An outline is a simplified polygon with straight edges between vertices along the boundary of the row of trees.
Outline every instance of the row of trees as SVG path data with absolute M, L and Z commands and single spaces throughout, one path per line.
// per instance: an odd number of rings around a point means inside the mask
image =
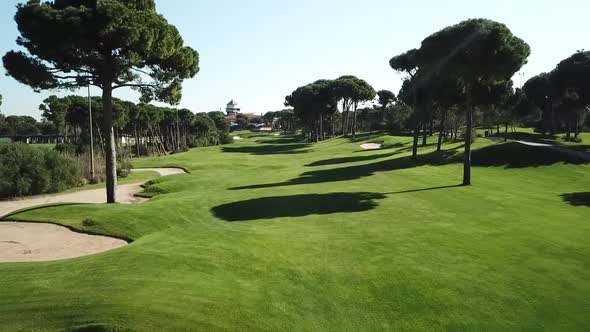
M 0 136 L 9 136 L 7 137 L 24 136 L 47 135 L 52 135 L 55 131 L 54 126 L 50 123 L 45 121 L 39 122 L 35 119 L 29 116 L 5 116 L 0 112 Z M 2 96 L 0 93 L 0 106 L 2 106 Z
M 270 126 L 274 129 L 282 129 L 285 135 L 289 132 L 294 132 L 299 128 L 299 123 L 293 109 L 282 109 L 284 110 L 273 112 L 268 112 L 264 114 L 263 119 L 266 125 Z
M 121 152 L 126 152 L 130 155 L 140 156 L 147 155 L 162 155 L 192 147 L 216 145 L 227 141 L 230 125 L 221 112 L 215 112 L 195 114 L 187 109 L 179 109 L 160 107 L 143 103 L 138 104 L 113 98 L 114 120 L 114 139 Z M 62 142 L 86 147 L 90 141 L 90 113 L 92 109 L 92 121 L 96 135 L 94 136 L 95 142 L 107 147 L 104 137 L 100 130 L 104 123 L 104 111 L 102 98 L 92 98 L 89 103 L 88 98 L 77 96 L 69 96 L 61 98 L 50 96 L 39 107 L 45 120 L 54 126 L 56 134 L 62 137 Z
M 402 87 L 397 96 L 391 92 L 384 90 L 377 93 L 368 83 L 353 76 L 344 76 L 334 80 L 320 80 L 297 89 L 286 98 L 286 105 L 291 106 L 303 125 L 310 141 L 319 141 L 325 138 L 327 132 L 336 135 L 335 117 L 342 121 L 339 133 L 345 135 L 350 133 L 355 137 L 360 121 L 365 130 L 385 125 L 393 131 L 412 130 L 414 135 L 413 156 L 417 157 L 420 133 L 425 145 L 427 135 L 433 135 L 436 125 L 439 133 L 439 150 L 445 137 L 458 138 L 458 132 L 461 128 L 465 145 L 464 170 L 463 185 L 471 185 L 471 146 L 474 135 L 474 115 L 483 123 L 507 126 L 517 116 L 525 116 L 532 108 L 523 91 L 513 89 L 511 77 L 525 64 L 530 53 L 530 46 L 515 35 L 503 24 L 485 19 L 471 19 L 443 29 L 425 38 L 419 48 L 410 50 L 394 57 L 390 61 L 391 67 L 405 76 Z M 359 110 L 358 105 L 375 100 L 376 95 L 379 105 Z M 338 104 L 341 104 L 342 113 L 338 115 Z
M 342 104 L 341 129 L 340 134 L 347 135 L 351 133 L 354 139 L 357 131 L 358 107 L 362 103 L 371 101 L 375 98 L 376 93 L 372 86 L 365 81 L 354 76 L 343 76 L 334 80 L 327 80 L 323 79 L 298 88 L 285 98 L 285 105 L 293 107 L 295 116 L 299 119 L 309 140 L 317 142 L 326 139 L 327 135 L 336 136 L 336 114 L 338 110 L 338 104 Z
M 557 64 L 555 69 L 548 73 L 542 73 L 528 80 L 523 87 L 527 97 L 541 112 L 541 119 L 539 127 L 543 133 L 554 135 L 558 132 L 565 131 L 567 140 L 576 140 L 589 112 L 590 98 L 590 51 L 579 51 Z

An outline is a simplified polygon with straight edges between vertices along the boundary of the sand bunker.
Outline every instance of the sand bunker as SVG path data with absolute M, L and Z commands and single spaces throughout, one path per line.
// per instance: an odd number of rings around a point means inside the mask
M 159 173 L 162 176 L 166 176 L 186 173 L 187 172 L 183 169 L 179 168 L 141 168 L 137 169 L 132 169 L 131 171 L 133 172 L 150 171 Z
M 241 140 L 244 139 L 239 136 L 233 136 L 233 139 L 236 140 Z
M 0 201 L 0 217 L 7 215 L 15 211 L 32 207 L 50 204 L 63 203 L 73 203 L 98 204 L 106 202 L 106 194 L 105 189 L 94 189 L 82 191 L 62 194 L 38 196 L 21 199 L 6 201 Z M 130 184 L 126 185 L 121 185 L 117 186 L 117 202 L 123 204 L 135 204 L 145 202 L 147 199 L 136 197 L 134 196 L 143 191 L 141 184 Z M 185 173 L 184 169 L 176 168 L 147 168 L 145 169 L 133 169 L 134 172 L 143 171 L 153 171 L 158 172 L 161 176 L 165 176 Z
M 373 143 L 369 143 L 361 145 L 361 148 L 365 150 L 376 150 L 381 149 L 383 148 L 383 144 Z
M 88 235 L 74 232 L 64 227 L 49 224 L 31 223 L 0 222 L 0 263 L 7 262 L 32 262 L 51 261 L 91 255 L 128 245 L 125 241 L 109 237 Z M 96 189 L 70 193 L 26 198 L 21 200 L 5 201 L 0 201 L 0 217 L 18 210 L 42 205 L 58 203 L 106 203 L 106 189 Z M 148 200 L 134 196 L 143 190 L 140 183 L 117 186 L 117 202 L 124 204 L 132 204 L 141 203 Z M 157 171 L 161 176 L 165 176 L 186 173 L 182 168 L 147 168 L 145 169 L 135 169 L 131 171 Z
M 122 247 L 128 244 L 126 241 L 108 237 L 83 234 L 74 232 L 64 227 L 48 224 L 28 223 L 0 222 L 0 263 L 15 262 L 30 262 L 53 261 L 91 255 Z

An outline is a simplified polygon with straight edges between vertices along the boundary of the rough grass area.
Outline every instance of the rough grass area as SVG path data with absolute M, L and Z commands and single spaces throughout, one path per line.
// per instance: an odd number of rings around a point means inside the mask
M 79 205 L 47 208 L 21 214 L 12 219 L 27 221 L 52 221 L 136 240 L 127 247 L 99 255 L 52 263 L 0 265 L 0 324 L 3 330 L 302 330 L 360 331 L 365 330 L 546 330 L 569 331 L 590 329 L 588 318 L 590 300 L 590 212 L 588 196 L 590 165 L 546 149 L 511 143 L 503 144 L 481 139 L 474 145 L 473 187 L 461 187 L 460 144 L 446 145 L 443 152 L 435 152 L 436 138 L 432 136 L 417 162 L 411 159 L 411 138 L 367 134 L 358 141 L 336 139 L 314 145 L 305 144 L 297 137 L 239 133 L 245 139 L 228 146 L 197 149 L 164 158 L 144 159 L 134 163 L 135 167 L 182 166 L 192 173 L 152 180 L 148 191 L 157 194 L 150 202 L 135 206 L 97 206 Z M 363 151 L 359 146 L 366 141 L 384 143 L 385 150 Z M 82 225 L 89 218 L 95 225 Z

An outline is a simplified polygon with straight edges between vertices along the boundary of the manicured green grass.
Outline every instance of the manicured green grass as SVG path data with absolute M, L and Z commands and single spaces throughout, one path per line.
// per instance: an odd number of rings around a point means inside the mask
M 444 152 L 434 153 L 436 137 L 432 137 L 417 162 L 411 160 L 411 137 L 371 136 L 364 139 L 383 142 L 388 149 L 362 152 L 358 143 L 341 138 L 313 145 L 301 143 L 298 137 L 251 134 L 244 140 L 228 146 L 197 149 L 184 154 L 134 161 L 135 167 L 183 166 L 192 173 L 155 179 L 147 192 L 156 197 L 138 206 L 97 206 L 81 205 L 50 208 L 23 213 L 15 219 L 26 221 L 55 221 L 84 230 L 136 239 L 130 246 L 95 256 L 50 263 L 0 265 L 0 326 L 5 330 L 57 330 L 82 328 L 148 330 L 392 330 L 546 330 L 569 331 L 590 329 L 588 314 L 590 306 L 590 174 L 590 165 L 547 150 L 514 143 L 502 144 L 480 139 L 475 145 L 472 187 L 457 187 L 461 181 L 460 144 L 447 145 Z M 89 229 L 81 224 L 88 217 L 97 224 Z
M 126 177 L 122 178 L 118 178 L 117 183 L 121 185 L 127 184 L 144 183 L 160 176 L 159 172 L 151 171 L 141 171 L 137 172 L 132 172 Z M 104 183 L 90 184 L 79 187 L 69 189 L 64 192 L 74 192 L 88 190 L 103 188 L 107 185 L 103 182 Z

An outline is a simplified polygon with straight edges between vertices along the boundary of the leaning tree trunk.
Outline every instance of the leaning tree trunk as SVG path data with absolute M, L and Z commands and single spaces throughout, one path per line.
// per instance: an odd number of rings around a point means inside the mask
M 473 110 L 471 101 L 469 96 L 466 105 L 466 131 L 464 135 L 465 137 L 464 167 L 463 185 L 467 186 L 471 185 L 471 149 L 472 141 L 473 119 Z
M 117 172 L 116 165 L 117 165 L 116 146 L 113 124 L 113 115 L 112 92 L 111 82 L 104 82 L 103 87 L 103 95 L 102 95 L 104 123 L 104 137 L 106 141 L 105 150 L 106 174 L 106 183 L 107 203 L 116 203 Z

